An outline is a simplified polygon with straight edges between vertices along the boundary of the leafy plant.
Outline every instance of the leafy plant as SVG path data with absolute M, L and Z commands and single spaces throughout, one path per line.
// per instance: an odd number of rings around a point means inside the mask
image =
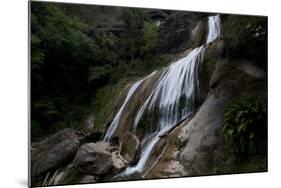
M 256 96 L 244 96 L 235 99 L 229 104 L 224 115 L 223 133 L 227 146 L 233 153 L 238 154 L 243 156 L 247 156 L 252 154 L 263 153 L 266 151 L 267 131 L 267 105 L 266 101 L 264 97 Z
M 148 58 L 154 53 L 156 49 L 158 44 L 159 36 L 158 29 L 155 23 L 151 22 L 146 22 L 144 23 L 143 34 L 143 44 L 141 48 L 142 54 Z

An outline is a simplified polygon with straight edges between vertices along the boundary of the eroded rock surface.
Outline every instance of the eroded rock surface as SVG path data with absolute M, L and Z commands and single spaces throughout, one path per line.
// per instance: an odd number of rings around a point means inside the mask
M 186 143 L 181 152 L 180 156 L 180 160 L 184 167 L 186 171 L 186 175 L 193 175 L 198 174 L 203 175 L 201 174 L 205 172 L 204 169 L 207 165 L 205 164 L 206 160 L 203 159 L 217 142 L 216 132 L 217 128 L 221 126 L 223 121 L 223 115 L 224 111 L 229 99 L 227 95 L 222 94 L 218 97 L 213 95 L 209 96 L 193 119 L 185 125 L 181 132 L 179 136 L 181 142 Z
M 81 172 L 86 174 L 97 175 L 101 175 L 105 174 L 110 171 L 110 170 L 113 165 L 112 155 L 109 151 L 109 144 L 105 142 L 99 142 L 95 143 L 88 143 L 83 145 L 79 148 L 75 157 L 73 161 L 74 167 L 78 169 Z
M 57 168 L 63 165 L 74 156 L 77 150 L 79 145 L 79 141 L 77 136 L 74 130 L 69 128 L 67 128 L 45 139 L 39 143 L 35 150 L 33 150 L 32 155 L 32 159 L 33 163 L 32 168 L 32 172 L 33 176 L 38 176 L 43 174 L 49 171 L 50 170 Z
M 122 140 L 121 146 L 121 150 L 120 154 L 124 157 L 124 159 L 128 161 L 129 163 L 134 162 L 137 156 L 136 156 L 140 146 L 140 143 L 137 137 L 134 135 L 130 133 L 126 133 L 128 134 L 125 134 Z

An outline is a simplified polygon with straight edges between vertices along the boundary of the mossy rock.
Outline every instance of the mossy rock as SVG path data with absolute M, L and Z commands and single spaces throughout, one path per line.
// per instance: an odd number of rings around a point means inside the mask
M 137 137 L 131 133 L 127 132 L 123 137 L 121 143 L 121 154 L 124 158 L 126 160 L 130 163 L 131 163 L 135 162 L 137 157 L 137 153 L 139 149 L 140 145 L 140 143 Z

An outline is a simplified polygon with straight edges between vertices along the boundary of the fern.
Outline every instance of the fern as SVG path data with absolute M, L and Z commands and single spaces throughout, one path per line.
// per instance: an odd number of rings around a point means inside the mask
M 224 115 L 223 129 L 223 133 L 226 144 L 230 151 L 237 154 L 244 155 L 250 155 L 255 154 L 266 151 L 267 131 L 267 104 L 265 98 L 260 96 L 245 96 L 234 99 L 228 106 Z

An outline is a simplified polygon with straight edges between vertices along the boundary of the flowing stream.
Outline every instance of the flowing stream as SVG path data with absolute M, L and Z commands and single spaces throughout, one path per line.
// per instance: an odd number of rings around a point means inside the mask
M 135 166 L 128 167 L 125 171 L 118 175 L 122 176 L 126 176 L 136 172 L 141 173 L 145 170 L 147 164 L 154 147 L 160 139 L 160 136 L 166 133 L 173 128 L 180 121 L 193 113 L 196 107 L 196 100 L 198 100 L 199 92 L 199 82 L 198 73 L 200 65 L 203 63 L 205 51 L 209 43 L 215 40 L 220 34 L 220 19 L 219 14 L 215 16 L 210 16 L 208 20 L 208 33 L 206 41 L 206 44 L 194 49 L 184 57 L 171 64 L 162 74 L 148 97 L 140 108 L 134 120 L 133 131 L 136 134 L 142 121 L 145 117 L 145 113 L 152 116 L 157 112 L 158 121 L 145 126 L 149 130 L 144 133 L 141 145 L 141 155 L 139 160 Z M 137 82 L 132 86 L 127 95 L 125 101 L 116 115 L 109 129 L 108 130 L 104 139 L 106 141 L 110 140 L 111 137 L 118 126 L 121 114 L 126 104 L 136 90 L 143 81 L 144 79 Z

